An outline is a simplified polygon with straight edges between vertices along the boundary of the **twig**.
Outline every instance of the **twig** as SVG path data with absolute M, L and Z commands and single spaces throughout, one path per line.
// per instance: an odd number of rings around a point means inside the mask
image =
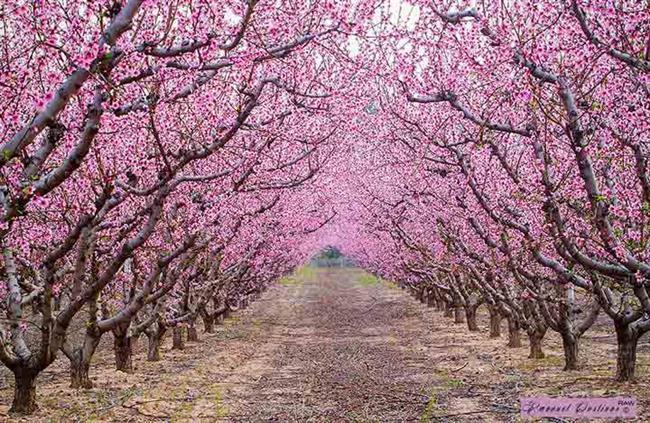
M 470 362 L 466 362 L 465 364 L 460 367 L 456 369 L 451 370 L 451 372 L 456 372 L 461 370 L 465 368 L 469 363 Z

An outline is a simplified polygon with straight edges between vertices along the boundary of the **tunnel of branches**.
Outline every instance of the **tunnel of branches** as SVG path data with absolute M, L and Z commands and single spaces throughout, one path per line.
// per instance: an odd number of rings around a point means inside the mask
M 639 338 L 650 329 L 649 275 L 650 199 L 650 16 L 645 2 L 568 0 L 481 1 L 187 0 L 168 2 L 152 0 L 19 0 L 0 3 L 0 184 L 2 259 L 0 359 L 15 379 L 12 412 L 34 413 L 39 374 L 59 358 L 68 359 L 71 387 L 90 388 L 94 354 L 101 339 L 111 339 L 117 370 L 132 372 L 132 340 L 146 338 L 148 360 L 165 360 L 159 345 L 169 335 L 176 345 L 213 331 L 227 314 L 244 308 L 277 281 L 319 254 L 321 259 L 341 258 L 412 292 L 415 297 L 476 329 L 476 310 L 489 310 L 491 336 L 498 336 L 502 320 L 507 323 L 503 346 L 518 346 L 527 335 L 532 359 L 544 357 L 543 340 L 548 331 L 561 335 L 566 372 L 581 367 L 580 339 L 598 318 L 608 323 L 617 336 L 617 363 L 611 379 L 634 381 Z M 81 336 L 70 337 L 70 331 L 82 325 Z

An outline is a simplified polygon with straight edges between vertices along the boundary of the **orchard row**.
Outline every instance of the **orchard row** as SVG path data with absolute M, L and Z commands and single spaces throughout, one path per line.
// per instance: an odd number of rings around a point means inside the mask
M 150 357 L 155 359 L 162 334 L 204 320 L 206 327 L 230 308 L 235 308 L 327 244 L 336 246 L 369 270 L 412 287 L 426 296 L 472 312 L 480 301 L 508 320 L 514 334 L 523 327 L 538 347 L 547 328 L 561 332 L 567 354 L 567 368 L 576 367 L 579 339 L 599 311 L 610 318 L 619 342 L 618 379 L 632 380 L 638 338 L 650 329 L 648 226 L 650 215 L 649 137 L 650 29 L 647 8 L 637 2 L 537 1 L 483 2 L 472 8 L 466 1 L 340 1 L 192 0 L 173 2 L 151 0 L 59 1 L 20 0 L 0 5 L 0 169 L 3 319 L 0 325 L 0 361 L 15 374 L 14 412 L 34 412 L 36 379 L 61 353 L 70 359 L 72 386 L 87 387 L 93 355 L 103 337 L 113 335 L 118 368 L 129 371 L 131 340 L 143 333 L 150 339 Z

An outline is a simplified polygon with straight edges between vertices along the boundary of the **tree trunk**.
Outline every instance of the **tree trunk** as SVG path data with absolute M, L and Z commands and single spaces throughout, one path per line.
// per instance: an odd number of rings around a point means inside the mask
M 561 333 L 565 358 L 565 366 L 563 370 L 567 371 L 572 370 L 578 370 L 579 366 L 579 339 L 570 333 Z
M 187 332 L 187 341 L 190 342 L 197 342 L 199 341 L 198 332 L 196 328 L 192 322 L 191 326 L 188 327 Z
M 518 322 L 513 318 L 508 318 L 508 332 L 509 338 L 507 346 L 511 348 L 518 348 L 522 346 L 520 332 L 520 327 Z
M 426 301 L 426 289 L 422 289 L 418 291 L 417 298 L 421 303 L 425 303 Z
M 161 357 L 160 356 L 160 348 L 164 334 L 167 330 L 158 328 L 155 332 L 147 333 L 148 341 L 148 350 L 147 361 L 159 361 Z
M 71 388 L 78 389 L 91 389 L 93 386 L 93 384 L 89 377 L 90 360 L 85 357 L 79 356 L 79 358 L 71 361 L 70 373 L 71 379 Z
M 621 382 L 633 381 L 635 376 L 636 353 L 639 334 L 635 331 L 631 330 L 630 325 L 615 325 L 617 336 L 618 349 L 617 354 L 617 364 L 616 379 Z
M 503 318 L 501 314 L 495 306 L 489 306 L 490 326 L 490 331 L 489 338 L 499 338 L 501 335 L 501 322 Z
M 114 332 L 114 352 L 116 369 L 128 373 L 133 373 L 132 356 L 132 338 L 125 333 L 118 333 Z
M 429 307 L 433 307 L 436 305 L 436 301 L 432 291 L 428 293 L 427 298 L 427 306 Z
M 204 333 L 214 333 L 214 317 L 207 313 L 206 313 L 202 315 L 202 317 L 204 328 Z
M 77 389 L 89 389 L 93 387 L 93 384 L 89 377 L 89 371 L 92 358 L 101 339 L 101 333 L 91 332 L 86 334 L 82 347 L 73 351 L 73 356 L 70 360 L 70 365 L 71 387 Z
M 545 337 L 546 330 L 542 331 L 538 330 L 532 330 L 528 332 L 530 347 L 530 351 L 529 358 L 534 359 L 541 359 L 545 357 L 545 355 L 542 349 L 542 342 L 544 335 Z
M 472 306 L 465 307 L 465 313 L 468 329 L 468 330 L 472 332 L 476 332 L 480 330 L 477 324 L 477 308 L 479 307 L 474 305 Z
M 34 413 L 38 408 L 36 401 L 36 386 L 35 384 L 38 372 L 22 369 L 16 369 L 14 372 L 15 385 L 13 402 L 10 411 L 8 412 L 27 415 Z
M 172 329 L 172 350 L 183 350 L 185 347 L 183 335 L 183 327 L 177 326 Z
M 453 311 L 454 313 L 454 309 L 453 305 L 449 304 L 446 304 L 445 306 L 444 317 L 448 317 L 450 318 L 454 316 Z
M 438 299 L 436 303 L 436 311 L 440 311 L 444 312 L 446 309 L 446 305 L 444 301 L 439 299 Z
M 463 309 L 465 309 L 461 306 L 456 306 L 454 309 L 454 323 L 458 324 L 466 322 L 465 321 L 465 317 Z

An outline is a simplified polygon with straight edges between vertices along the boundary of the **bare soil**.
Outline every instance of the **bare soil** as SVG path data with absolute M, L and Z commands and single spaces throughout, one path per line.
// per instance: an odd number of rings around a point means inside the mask
M 30 418 L 11 418 L 7 413 L 12 394 L 10 374 L 4 370 L 0 388 L 0 420 L 39 422 L 153 422 L 157 421 L 194 422 L 507 422 L 520 421 L 518 409 L 519 395 L 636 395 L 639 402 L 639 421 L 650 421 L 650 350 L 647 339 L 639 346 L 638 383 L 625 385 L 613 381 L 616 347 L 606 323 L 587 333 L 581 353 L 586 365 L 578 372 L 562 372 L 561 340 L 551 332 L 544 341 L 547 359 L 530 360 L 524 335 L 524 348 L 505 348 L 505 324 L 503 338 L 491 340 L 487 338 L 487 318 L 483 312 L 478 319 L 483 332 L 473 333 L 414 300 L 392 284 L 376 281 L 356 269 L 312 269 L 267 290 L 260 300 L 226 320 L 213 335 L 201 335 L 201 342 L 187 344 L 185 351 L 170 351 L 170 343 L 165 344 L 162 362 L 145 362 L 144 337 L 135 358 L 136 373 L 126 374 L 113 370 L 109 335 L 100 350 L 91 371 L 96 387 L 82 392 L 68 388 L 67 363 L 60 359 L 42 374 L 38 382 L 39 413 Z

